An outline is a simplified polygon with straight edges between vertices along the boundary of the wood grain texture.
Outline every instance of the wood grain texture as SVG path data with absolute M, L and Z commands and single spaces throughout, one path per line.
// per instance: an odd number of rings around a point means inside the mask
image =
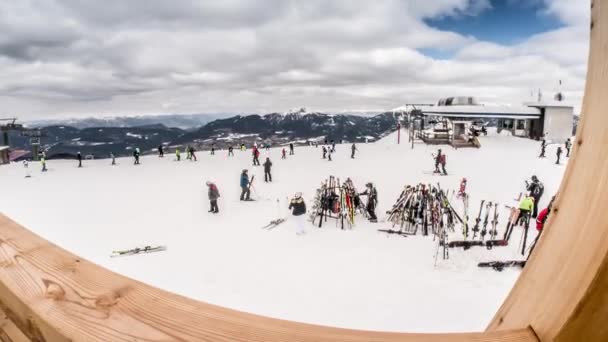
M 0 307 L 15 325 L 32 341 L 255 341 L 355 341 L 359 342 L 379 341 L 499 341 L 510 342 L 537 341 L 533 332 L 525 328 L 487 333 L 445 334 L 410 334 L 375 332 L 340 329 L 292 322 L 258 316 L 199 302 L 158 289 L 114 273 L 69 253 L 34 234 L 0 214 Z
M 567 340 L 594 341 L 608 341 L 608 234 L 608 0 L 597 0 L 592 3 L 591 39 L 586 86 L 581 118 L 571 157 L 552 212 L 540 241 L 515 286 L 486 331 L 496 331 L 530 325 L 542 341 Z

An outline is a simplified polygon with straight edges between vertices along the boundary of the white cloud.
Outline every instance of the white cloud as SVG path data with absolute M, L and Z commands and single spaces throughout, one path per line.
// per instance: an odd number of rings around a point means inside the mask
M 0 2 L 0 96 L 4 112 L 17 115 L 23 119 L 56 116 L 84 116 L 100 114 L 131 114 L 171 112 L 195 112 L 283 110 L 300 106 L 331 110 L 377 108 L 391 108 L 406 102 L 430 102 L 442 96 L 471 94 L 492 102 L 519 102 L 527 100 L 531 89 L 557 90 L 557 80 L 563 80 L 565 95 L 579 107 L 584 83 L 588 45 L 589 5 L 578 1 L 544 0 L 546 9 L 538 18 L 552 14 L 566 23 L 562 28 L 536 35 L 514 46 L 505 46 L 435 29 L 424 23 L 423 18 L 447 16 L 473 16 L 490 9 L 488 0 L 448 0 L 422 1 L 380 0 L 376 1 L 326 0 L 204 1 L 187 0 L 167 2 L 162 0 L 89 2 L 28 0 Z M 418 51 L 424 47 L 455 54 L 446 60 L 434 59 Z

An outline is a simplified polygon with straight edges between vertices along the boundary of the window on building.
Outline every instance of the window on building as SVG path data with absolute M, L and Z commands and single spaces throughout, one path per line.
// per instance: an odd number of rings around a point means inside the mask
M 506 129 L 512 129 L 513 127 L 513 121 L 508 119 L 503 121 L 503 128 Z
M 516 129 L 520 130 L 524 130 L 525 128 L 525 120 L 517 120 L 517 122 Z

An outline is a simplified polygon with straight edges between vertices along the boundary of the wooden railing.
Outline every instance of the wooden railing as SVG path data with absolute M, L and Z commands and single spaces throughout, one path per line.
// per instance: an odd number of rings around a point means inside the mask
M 608 61 L 608 0 L 597 0 L 592 7 L 591 49 L 582 118 L 571 159 L 550 219 L 537 248 L 509 296 L 485 331 L 461 334 L 418 334 L 360 331 L 319 326 L 273 319 L 236 311 L 196 301 L 158 289 L 114 273 L 78 257 L 43 239 L 0 214 L 0 339 L 4 341 L 325 341 L 539 341 L 608 341 Z

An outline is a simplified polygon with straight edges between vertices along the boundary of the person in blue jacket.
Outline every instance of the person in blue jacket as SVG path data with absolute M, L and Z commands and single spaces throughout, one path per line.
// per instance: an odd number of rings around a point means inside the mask
M 240 180 L 240 184 L 242 191 L 240 198 L 241 201 L 246 201 L 250 200 L 250 182 L 247 169 L 244 169 L 241 174 Z

